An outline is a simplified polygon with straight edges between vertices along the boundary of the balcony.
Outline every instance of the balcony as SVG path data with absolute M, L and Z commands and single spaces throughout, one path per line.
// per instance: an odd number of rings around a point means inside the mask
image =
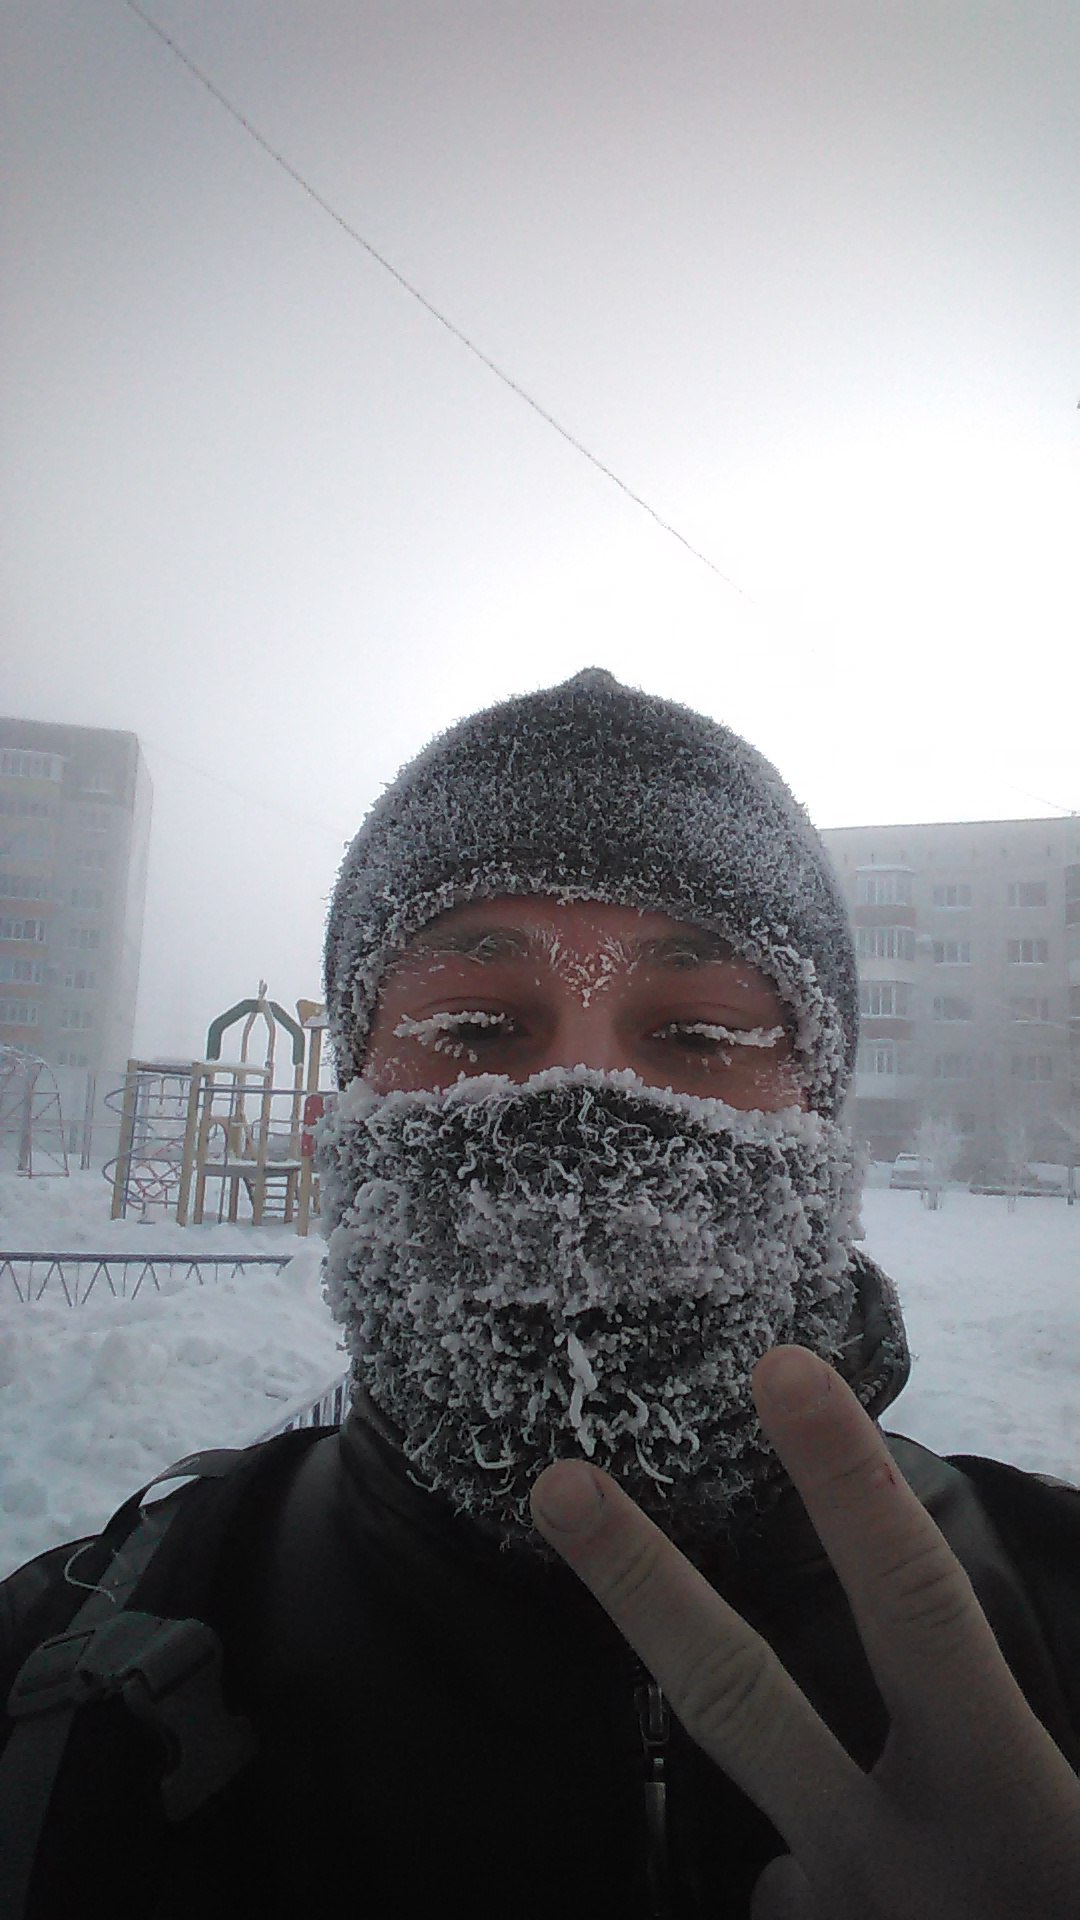
M 858 903 L 851 910 L 853 924 L 857 927 L 899 926 L 913 928 L 918 924 L 916 907 L 910 903 L 883 904 L 879 903 Z
M 912 1103 L 919 1100 L 922 1082 L 916 1073 L 886 1073 L 857 1071 L 854 1080 L 854 1096 L 859 1102 L 893 1102 Z
M 857 968 L 860 981 L 878 983 L 892 982 L 912 986 L 921 977 L 917 959 L 884 955 L 880 956 L 859 953 L 857 960 Z
M 863 1012 L 860 1016 L 860 1028 L 863 1038 L 869 1042 L 891 1039 L 906 1043 L 912 1039 L 915 1029 L 915 1023 L 912 1017 L 896 1015 L 879 1015 Z

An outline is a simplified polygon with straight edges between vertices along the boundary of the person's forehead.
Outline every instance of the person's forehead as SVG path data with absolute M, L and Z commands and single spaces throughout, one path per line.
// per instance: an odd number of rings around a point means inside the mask
M 726 943 L 702 929 L 661 912 L 590 900 L 562 901 L 544 896 L 500 896 L 474 902 L 445 912 L 418 933 L 409 944 L 412 950 L 423 952 L 468 950 L 474 936 L 501 934 L 516 935 L 523 950 L 541 952 L 554 941 L 567 948 L 617 944 L 635 952 L 667 939 L 680 939 L 722 956 L 731 952 Z
M 506 897 L 474 902 L 443 913 L 415 936 L 406 951 L 419 965 L 456 958 L 489 963 L 531 961 L 557 967 L 560 961 L 597 962 L 614 967 L 680 970 L 722 965 L 745 974 L 749 984 L 772 985 L 752 964 L 733 953 L 731 945 L 715 933 L 661 912 L 590 900 L 563 902 L 540 896 Z

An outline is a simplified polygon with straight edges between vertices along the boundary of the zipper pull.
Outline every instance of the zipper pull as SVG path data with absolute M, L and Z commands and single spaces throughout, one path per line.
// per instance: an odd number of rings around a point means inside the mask
M 634 1696 L 645 1759 L 644 1787 L 647 1845 L 647 1865 L 653 1920 L 670 1920 L 667 1814 L 667 1750 L 670 1733 L 670 1711 L 659 1684 L 641 1667 L 642 1682 L 636 1687 Z

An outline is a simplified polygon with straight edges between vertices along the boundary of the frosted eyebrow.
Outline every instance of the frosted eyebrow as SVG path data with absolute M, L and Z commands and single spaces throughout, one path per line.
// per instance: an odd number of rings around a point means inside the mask
M 550 956 L 551 939 L 515 927 L 464 928 L 436 930 L 418 936 L 408 951 L 433 956 L 464 956 L 482 964 L 514 959 L 542 959 Z M 637 940 L 618 940 L 618 946 L 629 962 L 674 970 L 684 970 L 732 959 L 731 947 L 717 935 L 691 930 L 684 934 Z
M 507 959 L 527 959 L 537 957 L 544 952 L 543 944 L 522 930 L 510 928 L 466 928 L 420 934 L 411 944 L 409 952 L 435 956 L 464 956 L 482 963 L 491 963 Z
M 629 951 L 636 962 L 663 968 L 686 969 L 729 960 L 734 957 L 730 945 L 718 936 L 702 931 L 629 943 Z

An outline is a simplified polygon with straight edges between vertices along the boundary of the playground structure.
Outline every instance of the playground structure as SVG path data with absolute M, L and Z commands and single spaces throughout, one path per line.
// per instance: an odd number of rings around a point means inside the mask
M 51 1067 L 40 1057 L 23 1049 L 0 1043 L 0 1166 L 28 1178 L 43 1175 L 69 1177 L 69 1168 L 60 1093 Z
M 322 1035 L 327 1024 L 321 1003 L 298 1001 L 296 1020 L 267 996 L 266 983 L 261 981 L 257 996 L 239 1002 L 211 1023 L 204 1058 L 193 1062 L 129 1061 L 122 1097 L 119 1151 L 105 1171 L 113 1185 L 112 1218 L 138 1207 L 145 1221 L 154 1209 L 174 1211 L 178 1224 L 202 1223 L 209 1217 L 238 1221 L 241 1190 L 249 1197 L 251 1225 L 280 1220 L 306 1235 L 319 1198 L 313 1159 L 313 1129 L 327 1098 L 319 1090 Z M 291 1085 L 275 1085 L 275 1053 L 281 1032 L 290 1045 Z M 238 1059 L 222 1059 L 224 1034 L 243 1021 Z M 260 1020 L 266 1027 L 266 1049 L 261 1065 L 248 1057 L 253 1033 Z M 217 1205 L 207 1201 L 217 1182 Z
M 120 1117 L 118 1156 L 107 1162 L 103 1171 L 113 1187 L 111 1214 L 115 1219 L 137 1210 L 144 1222 L 153 1217 L 152 1209 L 171 1211 L 176 1205 L 191 1076 L 191 1062 L 130 1059 L 122 1087 L 105 1094 L 105 1105 Z

